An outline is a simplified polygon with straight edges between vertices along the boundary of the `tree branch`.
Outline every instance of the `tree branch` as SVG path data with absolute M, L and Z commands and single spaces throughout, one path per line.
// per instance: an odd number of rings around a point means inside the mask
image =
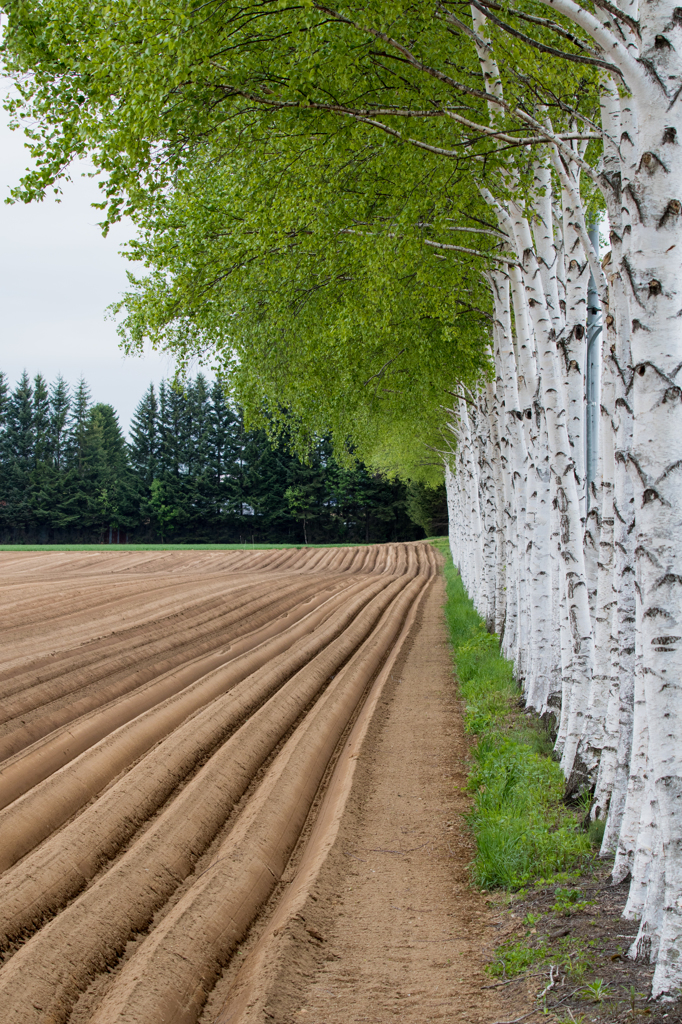
M 558 50 L 540 42 L 512 27 L 499 19 L 491 13 L 489 8 L 475 0 L 470 0 L 471 4 L 484 14 L 487 19 L 497 25 L 503 30 L 512 36 L 521 40 L 547 54 L 581 64 L 602 68 L 622 78 L 622 72 L 618 67 L 596 57 L 587 57 Z

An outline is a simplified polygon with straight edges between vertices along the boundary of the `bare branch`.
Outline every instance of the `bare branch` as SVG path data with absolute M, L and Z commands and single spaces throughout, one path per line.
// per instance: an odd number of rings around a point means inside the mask
M 544 53 L 581 64 L 600 67 L 622 78 L 622 73 L 619 68 L 597 57 L 587 57 L 559 50 L 542 43 L 523 33 L 497 18 L 491 11 L 476 0 L 470 0 L 471 4 L 485 15 L 488 20 L 492 22 L 512 36 L 525 42 Z

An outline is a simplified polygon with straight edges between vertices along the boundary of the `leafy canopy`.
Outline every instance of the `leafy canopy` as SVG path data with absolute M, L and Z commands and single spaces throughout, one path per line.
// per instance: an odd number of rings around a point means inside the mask
M 484 272 L 505 259 L 494 223 L 479 193 L 482 185 L 503 198 L 512 178 L 519 200 L 532 193 L 535 156 L 541 157 L 548 116 L 552 130 L 570 136 L 597 117 L 599 61 L 574 31 L 546 19 L 546 6 L 525 0 L 492 17 L 486 30 L 497 54 L 504 100 L 491 106 L 474 41 L 480 45 L 467 3 L 344 3 L 337 7 L 272 0 L 211 2 L 195 6 L 152 0 L 10 0 L 5 56 L 20 85 L 13 112 L 36 123 L 31 133 L 35 166 L 14 193 L 19 200 L 39 197 L 64 174 L 73 156 L 90 153 L 101 178 L 104 227 L 126 213 L 141 231 L 129 254 L 145 268 L 121 303 L 124 344 L 132 352 L 149 340 L 176 353 L 182 367 L 197 355 L 213 364 L 249 419 L 276 432 L 285 416 L 296 425 L 293 444 L 303 452 L 315 433 L 330 433 L 339 452 L 405 475 L 429 477 L 429 462 L 438 466 L 450 392 L 489 373 L 490 298 Z

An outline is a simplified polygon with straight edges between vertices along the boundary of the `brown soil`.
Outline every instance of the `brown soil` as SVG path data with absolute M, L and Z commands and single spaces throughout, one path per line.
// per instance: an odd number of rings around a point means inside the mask
M 257 949 L 259 935 L 267 926 L 267 915 L 241 949 L 246 962 L 240 972 L 227 971 L 201 1019 L 201 1024 L 213 1024 L 222 998 L 224 1002 L 217 1024 L 294 1024 L 348 1024 L 354 1022 L 421 1024 L 431 1020 L 465 1021 L 469 1024 L 509 1021 L 530 1010 L 525 990 L 492 989 L 485 967 L 499 938 L 500 919 L 469 883 L 468 864 L 474 852 L 461 818 L 467 805 L 465 761 L 467 749 L 441 609 L 446 595 L 440 577 L 425 599 L 418 622 L 386 686 L 357 758 L 354 784 L 330 851 L 304 899 L 298 899 L 287 922 L 278 921 L 279 941 L 270 942 L 267 960 L 251 988 L 246 1008 L 239 983 Z M 295 888 L 298 875 L 293 858 L 288 885 Z
M 0 556 L 6 582 L 1 598 L 3 665 L 0 681 L 0 734 L 9 755 L 0 765 L 7 806 L 0 811 L 4 873 L 0 874 L 1 1024 L 178 1024 L 306 1020 L 324 1024 L 357 1020 L 419 1022 L 438 1018 L 492 1024 L 528 1013 L 527 995 L 516 986 L 491 989 L 483 968 L 503 926 L 468 883 L 469 844 L 462 823 L 465 745 L 440 607 L 445 595 L 429 545 L 391 545 L 358 549 L 215 552 L 12 553 Z

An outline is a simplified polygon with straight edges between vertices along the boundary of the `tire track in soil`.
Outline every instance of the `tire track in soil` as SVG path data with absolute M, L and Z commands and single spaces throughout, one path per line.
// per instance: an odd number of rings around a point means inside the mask
M 24 767 L 26 792 L 0 810 L 0 834 L 10 837 L 8 869 L 0 877 L 0 946 L 7 953 L 0 977 L 2 1024 L 156 1024 L 193 1024 L 219 1008 L 235 979 L 238 944 L 257 942 L 303 855 L 309 835 L 318 836 L 308 855 L 318 862 L 315 886 L 322 893 L 329 870 L 338 881 L 337 843 L 331 843 L 324 814 L 316 832 L 315 819 L 334 762 L 369 691 L 364 732 L 377 733 L 374 710 L 393 663 L 405 661 L 405 639 L 422 597 L 434 615 L 432 586 L 437 557 L 428 544 L 393 544 L 352 549 L 201 552 L 40 553 L 2 559 L 13 592 L 33 623 L 47 594 L 63 594 L 61 613 L 46 621 L 37 643 L 3 676 L 19 707 L 31 703 L 44 718 L 94 692 L 109 671 L 125 689 L 112 700 L 103 684 L 101 702 L 0 764 L 0 786 Z M 266 967 L 252 972 L 264 1014 L 247 1020 L 271 1021 L 269 986 L 275 977 L 284 996 L 294 983 L 300 1005 L 300 958 L 323 939 L 286 917 L 286 898 L 279 908 L 286 921 Z M 99 615 L 114 584 L 117 614 L 125 607 L 124 628 L 111 630 L 112 615 Z M 425 751 L 433 738 L 412 707 L 411 724 Z M 317 898 L 303 889 L 306 914 Z M 148 664 L 136 673 L 135 660 L 146 653 Z M 344 830 L 347 814 L 337 813 L 335 827 Z M 173 667 L 159 670 L 165 657 L 174 659 Z

